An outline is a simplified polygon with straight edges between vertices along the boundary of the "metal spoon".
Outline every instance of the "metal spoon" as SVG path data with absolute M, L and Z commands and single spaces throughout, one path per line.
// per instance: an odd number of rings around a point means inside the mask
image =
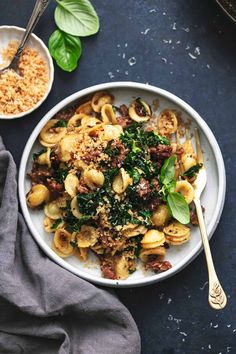
M 18 62 L 21 54 L 30 35 L 33 31 L 40 18 L 51 0 L 37 0 L 35 4 L 34 8 L 28 23 L 24 34 L 19 46 L 14 57 L 11 62 L 7 67 L 0 70 L 0 74 L 9 69 L 11 69 L 17 72 Z

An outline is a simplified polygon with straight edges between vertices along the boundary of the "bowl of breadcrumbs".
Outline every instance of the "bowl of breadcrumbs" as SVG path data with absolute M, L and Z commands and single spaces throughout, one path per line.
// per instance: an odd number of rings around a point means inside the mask
M 26 45 L 20 57 L 17 72 L 11 70 L 7 70 L 0 74 L 0 119 L 13 119 L 22 117 L 30 113 L 40 106 L 46 98 L 51 90 L 54 77 L 54 69 L 52 59 L 46 46 L 36 35 L 32 34 Z M 0 68 L 4 68 L 10 63 L 16 52 L 25 29 L 13 26 L 0 26 Z

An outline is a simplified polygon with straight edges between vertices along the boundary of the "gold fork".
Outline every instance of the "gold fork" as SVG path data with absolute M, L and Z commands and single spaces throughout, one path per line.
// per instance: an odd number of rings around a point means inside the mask
M 200 139 L 198 130 L 196 127 L 195 132 L 195 136 L 198 164 L 203 164 L 197 175 L 197 177 L 193 184 L 195 192 L 194 197 L 194 203 L 196 207 L 197 217 L 198 215 L 199 226 L 202 238 L 203 245 L 205 253 L 208 271 L 209 281 L 209 291 L 208 300 L 211 307 L 218 310 L 222 309 L 226 306 L 227 302 L 227 298 L 223 289 L 217 277 L 214 265 L 210 248 L 204 219 L 200 201 L 200 197 L 206 185 L 207 178 L 206 171 L 204 164 L 203 155 L 200 143 Z

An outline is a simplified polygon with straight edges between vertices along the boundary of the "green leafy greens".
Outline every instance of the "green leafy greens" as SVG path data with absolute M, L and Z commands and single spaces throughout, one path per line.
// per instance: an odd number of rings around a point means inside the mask
M 182 176 L 187 177 L 190 179 L 196 176 L 196 175 L 199 171 L 202 168 L 203 164 L 199 164 L 195 165 L 190 168 L 182 174 Z
M 66 120 L 60 120 L 56 123 L 55 124 L 53 127 L 53 128 L 62 127 L 67 127 L 68 123 Z
M 38 152 L 36 153 L 33 153 L 33 160 L 35 161 L 39 156 L 47 151 L 47 149 L 43 149 Z

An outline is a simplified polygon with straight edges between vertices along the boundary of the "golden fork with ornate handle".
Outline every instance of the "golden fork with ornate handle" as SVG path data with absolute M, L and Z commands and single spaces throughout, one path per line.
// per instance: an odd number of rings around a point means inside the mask
M 200 139 L 198 131 L 196 127 L 195 131 L 195 135 L 197 154 L 198 163 L 203 165 L 201 169 L 200 169 L 196 179 L 193 184 L 195 192 L 194 197 L 194 201 L 196 208 L 203 245 L 205 253 L 208 270 L 209 282 L 209 293 L 208 300 L 211 307 L 218 310 L 222 309 L 226 306 L 227 302 L 227 298 L 223 289 L 217 277 L 214 265 L 210 248 L 204 219 L 200 201 L 200 197 L 205 187 L 207 179 L 206 171 L 204 166 L 203 155 L 200 143 Z

